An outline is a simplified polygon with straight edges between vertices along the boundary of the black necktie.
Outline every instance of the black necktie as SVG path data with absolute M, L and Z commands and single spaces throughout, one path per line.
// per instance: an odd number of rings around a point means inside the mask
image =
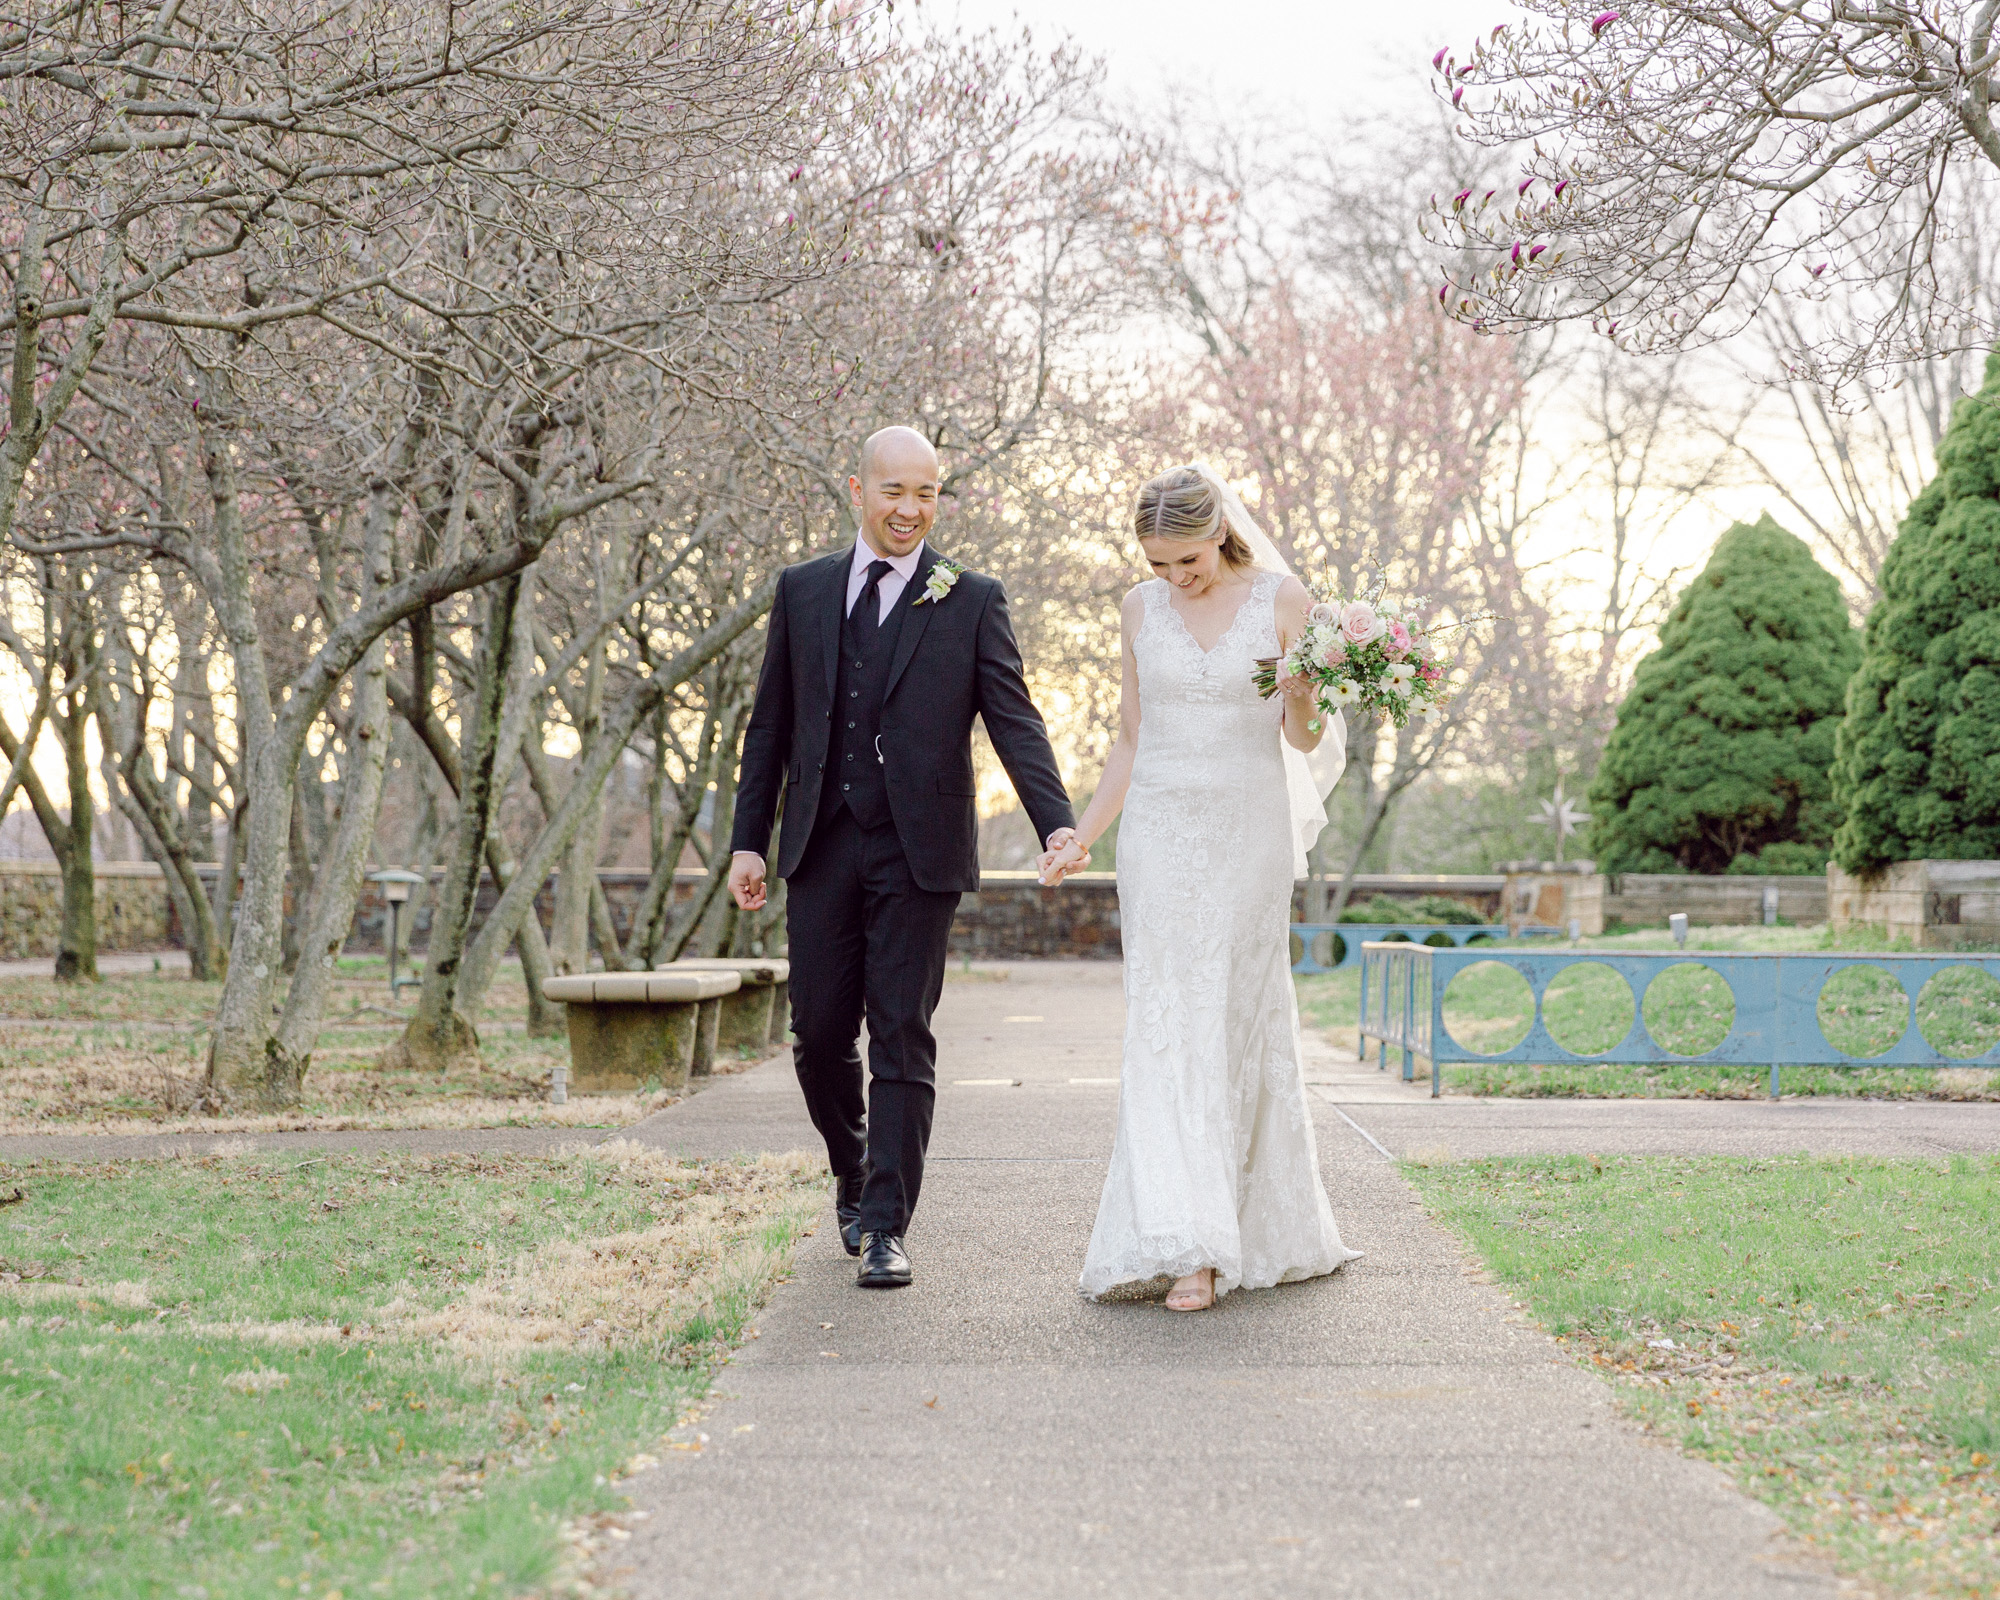
M 852 620 L 871 634 L 879 628 L 879 586 L 883 578 L 893 570 L 890 561 L 879 559 L 869 564 L 866 581 L 851 613 Z

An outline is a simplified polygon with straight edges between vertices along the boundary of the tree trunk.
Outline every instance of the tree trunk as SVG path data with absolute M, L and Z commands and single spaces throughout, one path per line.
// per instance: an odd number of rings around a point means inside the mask
M 296 1103 L 304 1064 L 281 1049 L 271 1025 L 273 993 L 281 954 L 284 893 L 299 755 L 280 732 L 252 596 L 253 588 L 238 489 L 224 428 L 202 434 L 202 463 L 211 493 L 215 557 L 203 583 L 230 649 L 234 671 L 240 791 L 231 854 L 242 863 L 244 883 L 231 934 L 229 966 L 216 1016 L 208 1064 L 208 1088 L 222 1105 L 275 1109 Z M 225 890 L 234 875 L 225 862 Z
M 383 1056 L 385 1066 L 441 1070 L 466 1060 L 477 1061 L 478 1039 L 475 1027 L 458 1009 L 460 970 L 499 793 L 502 722 L 517 649 L 516 629 L 526 630 L 528 619 L 521 604 L 529 579 L 524 571 L 498 581 L 490 590 L 470 706 L 464 710 L 465 727 L 459 759 L 458 812 L 451 857 L 437 893 L 418 1008 L 401 1037 Z
M 379 814 L 388 754 L 387 636 L 371 644 L 353 678 L 353 700 L 347 723 L 347 770 L 342 774 L 338 821 L 298 918 L 300 955 L 278 1030 L 279 1049 L 300 1063 L 301 1076 L 308 1068 L 337 968 L 338 957 L 350 930 Z M 368 581 L 381 586 L 390 581 L 386 522 L 393 512 L 386 485 L 377 485 L 367 540 Z
M 740 702 L 729 707 L 718 748 L 719 761 L 710 831 L 710 881 L 704 896 L 717 909 L 690 926 L 690 935 L 699 934 L 672 951 L 671 959 L 679 959 L 693 942 L 696 954 L 711 957 L 729 953 L 738 930 L 738 910 L 733 899 L 721 891 L 727 880 L 731 856 L 727 845 L 732 835 L 737 771 L 737 749 L 746 708 Z
M 55 719 L 64 752 L 71 811 L 61 844 L 52 839 L 62 878 L 62 912 L 54 975 L 58 981 L 73 982 L 98 980 L 93 845 L 94 801 L 90 791 L 86 738 L 88 707 L 85 685 L 72 679 L 69 711 Z
M 661 839 L 656 828 L 651 876 L 635 913 L 629 941 L 641 971 L 655 966 L 672 914 L 672 897 L 680 858 L 685 850 L 714 770 L 718 721 L 711 682 L 710 700 L 698 736 L 693 766 L 682 789 L 677 792 L 677 814 L 672 832 Z
M 299 961 L 302 923 L 314 876 L 311 851 L 308 842 L 304 795 L 305 777 L 295 780 L 288 846 L 287 883 L 291 890 L 284 913 L 281 946 L 281 967 L 287 975 L 295 974 Z
M 220 976 L 224 962 L 208 902 L 190 851 L 182 811 L 160 784 L 142 740 L 147 703 L 135 663 L 115 629 L 107 631 L 106 651 L 111 680 L 118 687 L 115 700 L 108 687 L 100 690 L 97 706 L 103 773 L 108 791 L 139 834 L 146 852 L 161 868 L 189 955 L 190 977 L 195 981 L 210 981 Z M 115 610 L 122 600 L 115 588 L 110 603 Z
M 239 797 L 226 822 L 227 847 L 220 862 L 214 897 L 213 919 L 227 959 L 227 953 L 233 946 L 236 900 L 242 869 L 241 846 L 247 811 L 247 801 Z
M 563 855 L 556 896 L 551 953 L 554 970 L 561 975 L 579 974 L 587 970 L 592 891 L 597 885 L 597 865 L 602 846 L 605 804 L 601 788 L 594 798 Z M 604 652 L 601 644 L 587 656 L 585 684 L 575 723 L 580 755 L 599 735 L 603 720 Z

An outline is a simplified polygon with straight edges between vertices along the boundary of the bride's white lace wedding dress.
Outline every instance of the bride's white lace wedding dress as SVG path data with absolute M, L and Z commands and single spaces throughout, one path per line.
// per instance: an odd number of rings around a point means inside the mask
M 1171 603 L 1164 579 L 1141 585 L 1145 615 L 1134 641 L 1141 712 L 1137 751 L 1116 845 L 1127 1015 L 1116 1141 L 1080 1283 L 1087 1296 L 1214 1266 L 1217 1294 L 1330 1273 L 1358 1255 L 1343 1245 L 1318 1174 L 1315 1139 L 1306 1100 L 1288 938 L 1295 858 L 1277 703 L 1259 699 L 1251 677 L 1256 658 L 1278 655 L 1274 600 L 1283 575 L 1259 571 L 1230 628 L 1205 654 Z

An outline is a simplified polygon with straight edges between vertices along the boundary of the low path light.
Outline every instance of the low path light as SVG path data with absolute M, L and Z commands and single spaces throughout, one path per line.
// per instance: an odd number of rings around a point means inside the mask
M 388 944 L 388 971 L 393 1005 L 399 994 L 398 960 L 400 941 L 400 913 L 403 905 L 410 900 L 414 886 L 427 882 L 426 875 L 405 869 L 385 869 L 369 874 L 369 880 L 378 884 L 389 910 L 391 922 Z

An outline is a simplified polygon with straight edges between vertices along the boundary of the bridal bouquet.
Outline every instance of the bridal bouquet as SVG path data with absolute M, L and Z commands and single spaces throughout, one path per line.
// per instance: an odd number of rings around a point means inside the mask
M 1361 598 L 1312 605 L 1304 634 L 1282 658 L 1261 659 L 1253 672 L 1253 681 L 1265 699 L 1276 694 L 1279 677 L 1305 676 L 1319 685 L 1318 704 L 1323 711 L 1354 710 L 1385 715 L 1400 729 L 1413 715 L 1428 723 L 1442 718 L 1450 659 L 1437 649 L 1438 637 L 1467 623 L 1428 627 L 1416 619 L 1425 601 L 1402 603 L 1384 595 L 1380 584 Z

